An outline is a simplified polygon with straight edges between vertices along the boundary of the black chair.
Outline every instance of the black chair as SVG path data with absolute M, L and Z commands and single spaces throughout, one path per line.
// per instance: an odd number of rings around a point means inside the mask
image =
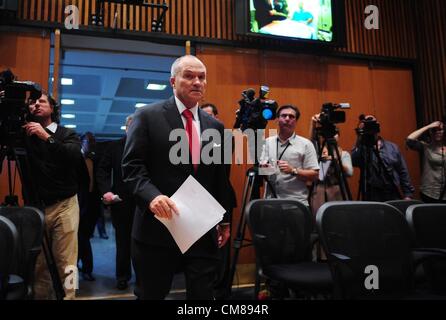
M 318 231 L 331 268 L 335 288 L 334 294 L 336 299 L 365 299 L 404 298 L 413 293 L 413 270 L 410 229 L 403 215 L 394 207 L 384 203 L 368 202 L 341 201 L 324 204 L 318 211 L 316 218 Z M 366 287 L 366 281 L 373 275 L 368 273 L 371 265 L 379 282 L 371 282 Z
M 0 300 L 4 300 L 7 299 L 9 288 L 9 282 L 12 271 L 12 264 L 15 253 L 17 248 L 18 240 L 18 235 L 17 230 L 12 222 L 8 219 L 4 217 L 0 216 Z
M 248 225 L 250 229 L 256 255 L 256 275 L 255 298 L 259 295 L 260 281 L 262 277 L 278 283 L 285 289 L 291 289 L 295 292 L 307 296 L 317 296 L 317 294 L 331 294 L 333 285 L 329 268 L 327 263 L 316 263 L 311 261 L 312 251 L 312 246 L 310 235 L 313 230 L 313 218 L 308 208 L 298 201 L 281 199 L 264 199 L 251 201 L 248 205 L 246 211 Z
M 411 206 L 407 209 L 406 218 L 409 225 L 413 231 L 415 236 L 415 240 L 416 250 L 423 259 L 422 261 L 426 276 L 433 290 L 437 293 L 446 294 L 446 204 L 420 204 Z
M 423 202 L 419 200 L 389 200 L 391 201 L 386 201 L 386 203 L 393 206 L 399 210 L 404 215 L 405 215 L 407 210 L 410 206 L 419 204 L 423 204 Z
M 41 250 L 41 246 L 43 237 L 44 223 L 44 214 L 39 210 L 32 207 L 0 207 L 0 215 L 9 219 L 16 227 L 18 234 L 17 256 L 13 261 L 12 272 L 24 280 L 24 285 L 14 277 L 10 279 L 10 288 L 14 289 L 12 294 L 9 295 L 8 299 L 31 299 L 33 294 L 32 288 L 34 277 L 35 266 L 37 258 Z

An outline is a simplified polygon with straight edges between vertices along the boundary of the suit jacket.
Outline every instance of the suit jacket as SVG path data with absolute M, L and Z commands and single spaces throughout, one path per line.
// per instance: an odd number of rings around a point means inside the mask
M 101 194 L 102 195 L 110 191 L 118 195 L 121 199 L 125 200 L 133 197 L 132 191 L 128 184 L 123 183 L 122 170 L 121 166 L 123 153 L 126 140 L 126 136 L 120 139 L 110 142 L 105 151 L 98 166 L 96 174 L 97 183 Z
M 149 244 L 163 246 L 178 247 L 165 226 L 160 223 L 148 209 L 151 201 L 159 195 L 171 196 L 191 174 L 225 208 L 228 208 L 229 181 L 223 164 L 200 164 L 196 174 L 191 163 L 174 165 L 169 159 L 170 148 L 175 145 L 177 141 L 169 141 L 169 135 L 173 129 L 185 129 L 173 96 L 170 99 L 141 108 L 136 112 L 131 125 L 129 129 L 122 162 L 123 176 L 125 181 L 131 184 L 137 207 L 134 220 L 132 235 L 135 240 Z M 217 240 L 216 229 L 214 227 L 191 248 L 198 247 L 198 253 L 217 251 Z M 200 120 L 201 131 L 211 128 L 216 129 L 223 135 L 223 125 L 198 108 L 198 113 Z M 202 148 L 208 143 L 214 143 L 211 141 L 202 141 Z M 226 214 L 224 220 L 228 219 Z M 223 147 L 223 140 L 220 145 Z

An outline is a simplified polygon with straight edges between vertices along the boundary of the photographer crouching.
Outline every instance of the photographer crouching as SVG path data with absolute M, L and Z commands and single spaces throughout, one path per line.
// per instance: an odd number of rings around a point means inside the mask
M 29 147 L 28 151 L 29 161 L 33 175 L 33 179 L 37 187 L 39 199 L 44 203 L 45 225 L 46 231 L 49 237 L 49 248 L 51 248 L 62 285 L 65 281 L 67 267 L 76 267 L 78 250 L 77 235 L 79 220 L 79 208 L 77 196 L 82 158 L 80 140 L 74 131 L 58 125 L 58 107 L 56 101 L 44 92 L 40 98 L 30 105 L 31 121 L 26 123 L 23 127 L 29 137 Z M 51 280 L 43 251 L 37 259 L 35 271 L 34 292 L 35 299 L 55 299 Z M 75 288 L 65 288 L 65 299 L 75 299 Z
M 411 183 L 409 174 L 405 160 L 396 144 L 383 139 L 379 134 L 380 130 L 380 124 L 374 116 L 370 115 L 361 115 L 359 118 L 360 121 L 356 130 L 357 136 L 357 141 L 351 153 L 354 167 L 359 167 L 361 171 L 360 184 L 360 199 L 366 201 L 376 201 L 383 202 L 391 200 L 404 199 L 408 200 L 411 199 L 415 190 Z

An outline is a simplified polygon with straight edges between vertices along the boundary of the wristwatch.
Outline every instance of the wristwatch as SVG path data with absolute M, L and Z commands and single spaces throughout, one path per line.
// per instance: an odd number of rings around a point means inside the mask
M 292 170 L 292 174 L 293 176 L 297 176 L 298 174 L 298 168 L 293 168 Z
M 46 142 L 50 144 L 54 144 L 56 142 L 54 138 L 51 136 L 49 136 L 46 141 Z

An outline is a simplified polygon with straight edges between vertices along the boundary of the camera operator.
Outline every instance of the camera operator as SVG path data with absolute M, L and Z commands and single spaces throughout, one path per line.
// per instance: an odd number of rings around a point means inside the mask
M 49 246 L 52 250 L 59 275 L 63 284 L 66 276 L 65 268 L 69 266 L 76 266 L 78 249 L 77 235 L 79 220 L 79 208 L 77 194 L 79 186 L 78 182 L 82 159 L 80 142 L 76 132 L 60 126 L 54 121 L 58 121 L 57 102 L 44 92 L 39 99 L 29 106 L 34 122 L 28 122 L 23 127 L 30 139 L 29 155 L 33 178 L 36 184 L 39 196 L 45 207 L 45 228 L 49 237 Z M 43 252 L 41 252 L 36 263 L 34 289 L 36 299 L 50 299 L 54 298 L 51 279 Z M 74 289 L 65 289 L 66 299 L 72 299 L 76 296 Z
M 379 131 L 379 125 L 376 118 L 370 115 L 360 117 L 361 120 L 357 129 L 358 136 L 356 144 L 351 152 L 352 158 L 353 166 L 367 171 L 367 181 L 363 181 L 367 188 L 366 200 L 384 202 L 384 201 L 400 199 L 411 199 L 415 190 L 411 183 L 409 174 L 406 163 L 397 145 L 384 139 L 378 135 Z M 366 166 L 363 151 L 367 149 L 370 153 L 370 161 Z M 368 130 L 368 127 L 376 127 L 376 130 Z
M 266 139 L 262 157 L 262 159 L 269 158 L 273 164 L 277 161 L 277 166 L 280 171 L 268 178 L 276 192 L 278 198 L 293 198 L 300 201 L 308 206 L 308 191 L 306 183 L 317 179 L 319 169 L 316 152 L 314 147 L 310 140 L 296 135 L 295 130 L 297 122 L 300 116 L 300 112 L 296 106 L 290 105 L 284 105 L 279 108 L 277 112 L 279 129 L 278 136 L 273 136 Z M 272 192 L 268 185 L 267 192 L 267 197 L 271 197 Z
M 319 176 L 315 183 L 313 191 L 311 195 L 311 209 L 315 217 L 317 212 L 317 211 L 324 202 L 331 201 L 344 200 L 340 188 L 340 177 L 336 176 L 335 167 L 331 157 L 326 146 L 321 150 L 317 150 L 321 156 L 319 160 L 320 172 Z M 338 146 L 338 152 L 341 157 L 342 166 L 343 171 L 347 177 L 351 177 L 353 174 L 353 169 L 351 157 L 349 153 Z M 310 133 L 311 139 L 315 144 L 317 146 L 321 146 L 320 137 L 317 131 L 320 127 L 320 114 L 317 114 L 312 117 L 310 125 Z M 334 135 L 334 139 L 339 143 L 339 130 L 338 133 Z M 336 158 L 336 154 L 334 151 L 334 155 Z
M 445 189 L 446 181 L 446 162 L 445 158 L 446 152 L 446 147 L 445 122 L 435 121 L 428 125 L 411 133 L 407 138 L 406 143 L 409 148 L 413 150 L 419 151 L 422 155 L 423 160 L 421 182 L 421 198 L 423 202 L 430 203 L 446 203 L 446 194 Z M 423 135 L 428 132 L 429 134 L 428 141 L 426 142 L 421 139 Z

